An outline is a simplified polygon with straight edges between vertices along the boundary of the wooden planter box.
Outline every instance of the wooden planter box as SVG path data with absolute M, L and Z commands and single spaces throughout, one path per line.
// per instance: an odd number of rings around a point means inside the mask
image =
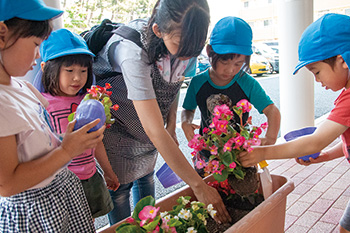
M 225 233 L 242 233 L 246 232 L 253 233 L 283 233 L 285 220 L 286 202 L 287 195 L 294 190 L 294 183 L 285 177 L 278 175 L 271 175 L 273 183 L 273 194 L 248 214 L 225 231 Z M 179 196 L 187 196 L 195 197 L 192 191 L 188 186 L 184 186 L 184 187 L 158 200 L 155 206 L 159 206 L 161 211 L 171 210 Z M 116 228 L 121 223 L 118 223 L 100 232 L 102 233 L 114 233 Z M 215 179 L 208 177 L 206 181 L 211 181 Z

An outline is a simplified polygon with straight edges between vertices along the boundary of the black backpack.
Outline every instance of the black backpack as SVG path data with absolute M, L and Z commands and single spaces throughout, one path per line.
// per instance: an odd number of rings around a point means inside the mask
M 140 47 L 142 48 L 143 46 L 141 42 L 139 32 L 134 29 L 127 26 L 122 23 L 115 23 L 108 19 L 104 19 L 101 24 L 93 26 L 90 30 L 85 31 L 80 34 L 85 40 L 87 44 L 89 49 L 96 55 L 98 54 L 114 33 L 125 38 L 132 41 Z
M 120 36 L 133 42 L 141 48 L 143 48 L 143 43 L 142 45 L 140 33 L 136 30 L 121 23 L 115 23 L 108 19 L 104 19 L 101 24 L 93 26 L 90 30 L 85 31 L 80 34 L 85 40 L 87 44 L 89 49 L 94 53 L 96 57 L 108 41 L 114 33 Z M 96 76 L 96 79 L 104 79 L 118 74 L 116 71 L 111 73 L 106 73 L 102 75 Z

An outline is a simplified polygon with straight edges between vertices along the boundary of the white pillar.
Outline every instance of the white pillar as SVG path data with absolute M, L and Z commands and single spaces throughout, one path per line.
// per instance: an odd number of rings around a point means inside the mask
M 31 71 L 30 71 L 24 76 L 18 78 L 26 80 L 32 83 L 35 77 L 40 68 L 41 58 L 40 58 L 36 60 L 37 64 Z M 61 9 L 60 0 L 44 0 L 44 1 L 47 6 L 53 7 L 59 9 Z M 62 15 L 61 17 L 57 18 L 52 21 L 53 26 L 53 30 L 56 30 L 63 27 L 63 22 Z
M 294 68 L 298 60 L 298 44 L 303 31 L 313 22 L 313 0 L 280 0 L 279 26 L 280 66 L 280 109 L 282 118 L 281 123 L 281 136 L 283 136 L 287 133 L 292 130 L 314 125 L 314 82 L 312 74 L 304 68 L 298 71 L 297 75 L 293 75 Z

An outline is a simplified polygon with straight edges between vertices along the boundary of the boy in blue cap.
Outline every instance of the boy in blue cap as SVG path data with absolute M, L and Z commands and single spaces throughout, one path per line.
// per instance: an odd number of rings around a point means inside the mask
M 213 110 L 216 105 L 226 104 L 231 108 L 242 99 L 246 99 L 261 113 L 266 115 L 268 122 L 268 129 L 265 137 L 261 140 L 263 145 L 268 145 L 276 143 L 280 125 L 280 112 L 260 85 L 255 79 L 244 71 L 249 66 L 250 56 L 253 53 L 252 48 L 252 31 L 249 25 L 241 18 L 229 16 L 218 21 L 213 30 L 211 36 L 210 43 L 206 48 L 211 67 L 205 71 L 192 78 L 185 97 L 183 105 L 182 118 L 182 128 L 188 141 L 192 139 L 194 135 L 194 130 L 200 128 L 199 133 L 203 136 L 203 128 L 208 128 L 213 117 Z M 192 123 L 196 107 L 198 106 L 201 113 L 201 125 L 199 126 Z M 202 151 L 194 159 L 195 164 L 197 159 L 207 161 L 210 155 L 209 151 Z M 243 115 L 243 124 L 247 121 L 249 112 Z M 235 120 L 239 123 L 239 117 L 235 113 Z M 202 175 L 203 170 L 196 170 Z
M 97 144 L 102 142 L 104 126 L 98 131 L 86 133 L 100 122 L 97 120 L 73 132 L 74 122 L 70 123 L 62 141 L 51 130 L 46 109 L 48 103 L 43 97 L 30 83 L 12 77 L 23 76 L 36 65 L 36 61 L 40 56 L 39 48 L 42 41 L 48 37 L 52 30 L 51 19 L 57 17 L 64 12 L 48 7 L 40 0 L 0 0 L 0 110 L 0 170 L 0 232 L 96 232 L 83 189 L 78 177 L 68 170 L 66 166 L 73 158 L 88 149 L 95 148 Z
M 304 32 L 299 43 L 299 61 L 295 69 L 294 74 L 301 68 L 305 66 L 310 71 L 314 74 L 316 82 L 320 82 L 325 88 L 334 91 L 343 90 L 335 102 L 335 106 L 327 118 L 317 129 L 312 135 L 305 136 L 290 142 L 274 146 L 257 147 L 250 153 L 240 153 L 240 162 L 245 166 L 251 166 L 263 160 L 272 159 L 296 158 L 321 151 L 320 156 L 315 159 L 310 158 L 310 162 L 305 162 L 298 160 L 298 162 L 305 165 L 327 161 L 344 156 L 350 161 L 349 155 L 350 149 L 350 77 L 349 64 L 350 66 L 350 17 L 345 15 L 331 13 L 323 16 L 309 26 Z M 350 201 L 340 222 L 340 232 L 350 232 Z M 322 150 L 328 145 L 335 140 L 339 135 L 343 139 L 338 145 L 326 150 Z

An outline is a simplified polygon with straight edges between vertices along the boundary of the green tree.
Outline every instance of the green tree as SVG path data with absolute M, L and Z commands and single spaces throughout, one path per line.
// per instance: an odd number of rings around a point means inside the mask
M 119 22 L 126 23 L 134 19 L 141 18 L 145 18 L 150 16 L 154 6 L 157 0 L 77 0 L 71 1 L 61 0 L 61 4 L 66 13 L 63 16 L 64 23 L 64 27 L 69 29 L 77 33 L 81 33 L 81 32 L 89 29 L 93 26 L 100 23 L 103 19 L 107 18 L 115 22 Z

